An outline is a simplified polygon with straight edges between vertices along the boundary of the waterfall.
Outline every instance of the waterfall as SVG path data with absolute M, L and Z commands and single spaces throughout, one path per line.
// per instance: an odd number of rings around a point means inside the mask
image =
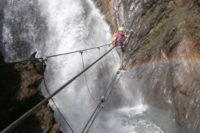
M 44 45 L 47 31 L 47 27 L 45 22 L 45 18 L 41 15 L 38 1 L 32 0 L 8 0 L 4 2 L 4 6 L 2 7 L 3 17 L 1 18 L 2 30 L 2 36 L 1 51 L 4 55 L 6 61 L 8 62 L 25 59 L 31 55 L 31 53 L 39 49 L 42 51 L 45 49 Z
M 46 22 L 49 28 L 48 32 L 48 36 L 46 40 L 46 49 L 45 54 L 49 55 L 53 54 L 60 53 L 93 47 L 110 43 L 111 39 L 110 27 L 106 24 L 104 16 L 100 14 L 99 10 L 97 10 L 91 1 L 87 1 L 61 0 L 62 1 L 52 0 L 51 2 L 47 0 L 40 1 L 41 9 L 45 9 L 43 13 L 46 19 Z M 53 98 L 57 105 L 59 109 L 67 120 L 68 120 L 75 132 L 81 132 L 87 120 L 96 106 L 97 100 L 98 102 L 105 89 L 105 88 L 111 80 L 113 75 L 117 68 L 117 61 L 115 57 L 117 53 L 112 52 L 104 59 L 97 64 L 71 84 L 63 90 L 63 91 Z M 71 78 L 83 69 L 82 60 L 83 59 L 85 67 L 92 63 L 95 60 L 109 49 L 111 47 L 105 47 L 84 52 L 83 51 L 82 58 L 80 53 L 77 53 L 60 57 L 53 58 L 48 60 L 45 75 L 51 93 L 53 92 Z M 64 132 L 69 132 L 69 128 L 63 121 L 61 128 Z M 57 113 L 57 119 L 62 122 L 62 118 Z M 40 53 L 41 56 L 44 53 Z
M 90 0 L 87 1 L 79 0 L 7 0 L 4 10 L 3 26 L 2 33 L 2 43 L 3 45 L 1 50 L 6 58 L 6 61 L 11 61 L 24 59 L 31 55 L 32 51 L 37 51 L 37 57 L 44 57 L 50 55 L 88 48 L 105 44 L 110 43 L 111 39 L 111 34 L 110 29 L 103 16 Z M 174 121 L 170 114 L 167 112 L 153 108 L 143 104 L 143 100 L 140 88 L 145 81 L 139 81 L 135 73 L 136 69 L 131 69 L 124 73 L 120 74 L 120 79 L 115 84 L 108 102 L 94 122 L 90 130 L 91 133 L 100 133 L 104 132 L 109 133 L 164 133 L 177 133 L 178 131 Z M 80 133 L 95 108 L 103 93 L 112 80 L 114 75 L 119 67 L 119 59 L 115 51 L 112 52 L 67 87 L 57 95 L 53 99 L 62 114 L 64 118 L 60 115 L 53 102 L 49 103 L 55 111 L 55 115 L 57 122 L 61 124 L 61 130 L 65 133 L 71 132 L 70 129 L 64 121 L 65 118 L 72 127 L 75 132 Z M 77 53 L 48 59 L 45 74 L 45 78 L 50 94 L 57 89 L 82 70 L 83 70 L 83 58 L 85 68 L 109 49 L 110 45 L 102 48 L 83 52 L 84 53 Z M 40 87 L 44 95 L 48 95 L 42 83 Z

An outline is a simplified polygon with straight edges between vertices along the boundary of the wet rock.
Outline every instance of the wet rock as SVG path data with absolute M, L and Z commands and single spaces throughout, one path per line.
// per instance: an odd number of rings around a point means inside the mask
M 41 81 L 43 77 L 43 72 L 44 72 L 42 63 L 39 61 L 35 60 L 33 61 L 28 61 L 20 63 L 15 64 L 11 64 L 0 66 L 1 67 L 0 72 L 0 84 L 1 88 L 0 99 L 0 130 L 2 130 L 11 123 L 18 118 L 27 111 L 42 100 L 45 98 L 42 96 L 37 88 Z M 54 133 L 58 132 L 59 128 L 55 126 L 54 113 L 52 109 L 46 104 L 45 104 L 36 111 L 16 128 L 13 131 L 13 133 L 28 133 L 26 132 L 33 133 L 43 133 L 50 132 Z
M 1 53 L 0 51 L 0 63 L 4 63 L 4 59 L 2 54 Z
M 198 133 L 200 129 L 200 87 L 200 76 L 199 69 L 200 67 L 198 62 L 200 59 L 200 35 L 200 12 L 199 14 L 200 7 L 199 0 L 173 0 L 175 1 L 167 0 L 164 1 L 160 0 L 135 0 L 131 1 L 125 0 L 110 0 L 109 2 L 110 6 L 106 10 L 115 17 L 116 26 L 112 26 L 114 32 L 117 26 L 123 26 L 134 31 L 126 48 L 126 54 L 128 55 L 126 59 L 127 67 L 137 69 L 133 72 L 138 75 L 137 80 L 143 82 L 140 87 L 146 102 L 152 105 L 169 110 L 174 111 L 177 122 L 188 130 L 187 132 L 194 133 Z M 102 7 L 106 6 L 102 1 Z
M 40 67 L 36 66 L 40 64 L 39 63 L 31 61 L 26 61 L 28 62 L 17 64 L 15 65 L 15 69 L 20 73 L 21 85 L 19 92 L 17 96 L 18 96 L 17 99 L 22 100 L 27 100 L 25 99 L 29 98 L 37 93 L 37 87 L 42 79 L 43 77 L 39 72 L 41 68 L 42 70 L 42 64 Z
M 117 22 L 116 24 L 117 21 L 116 12 L 115 10 L 110 10 L 115 8 L 113 7 L 112 2 L 111 0 L 105 0 L 101 1 L 97 0 L 93 0 L 95 4 L 98 8 L 100 8 L 101 11 L 104 15 L 105 13 L 106 19 L 107 21 L 112 28 L 113 32 L 115 28 L 116 30 L 117 28 L 117 24 L 116 26 Z

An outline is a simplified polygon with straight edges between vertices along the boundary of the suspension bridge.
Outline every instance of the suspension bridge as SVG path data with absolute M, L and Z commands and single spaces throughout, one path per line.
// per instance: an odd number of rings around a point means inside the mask
M 91 97 L 95 102 L 96 103 L 96 107 L 88 120 L 85 125 L 81 132 L 82 133 L 88 133 L 90 128 L 95 120 L 97 116 L 102 109 L 105 105 L 112 91 L 113 87 L 113 86 L 120 78 L 120 71 L 117 71 L 113 77 L 111 81 L 103 94 L 99 100 L 98 102 L 95 98 L 96 97 L 93 97 L 89 89 L 87 78 L 85 72 L 88 70 L 112 51 L 114 48 L 115 47 L 111 47 L 110 49 L 100 56 L 100 54 L 99 53 L 99 58 L 97 59 L 88 66 L 86 68 L 83 58 L 83 52 L 86 51 L 95 49 L 99 49 L 106 46 L 109 46 L 111 43 L 103 45 L 96 47 L 94 47 L 86 49 L 69 52 L 59 54 L 51 55 L 44 57 L 35 58 L 31 58 L 20 61 L 13 62 L 0 64 L 0 67 L 3 66 L 11 64 L 15 64 L 33 60 L 42 60 L 43 65 L 44 67 L 49 58 L 51 58 L 66 55 L 76 53 L 81 53 L 82 64 L 83 70 L 73 77 L 59 88 L 51 94 L 50 94 L 45 78 L 45 74 L 44 77 L 44 81 L 43 79 L 44 86 L 49 96 L 48 96 L 33 107 L 16 120 L 13 122 L 3 130 L 2 129 L 1 133 L 8 133 L 12 131 L 13 130 L 25 120 L 35 111 L 44 104 L 48 102 L 49 100 L 53 100 L 52 101 L 61 117 L 62 117 L 70 129 L 72 133 L 74 133 L 74 131 L 71 125 L 70 124 L 63 115 L 62 113 L 57 106 L 55 100 L 54 102 L 53 97 L 63 90 L 64 88 L 70 84 L 80 76 L 83 74 L 85 74 L 84 75 L 86 86 Z

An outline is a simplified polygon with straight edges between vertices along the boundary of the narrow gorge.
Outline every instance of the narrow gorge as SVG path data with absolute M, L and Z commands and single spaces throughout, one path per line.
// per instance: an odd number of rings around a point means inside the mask
M 105 12 L 109 22 L 113 30 L 116 31 L 117 25 L 124 25 L 128 30 L 133 29 L 134 33 L 127 48 L 127 60 L 129 69 L 136 68 L 136 73 L 138 77 L 138 81 L 144 81 L 141 89 L 147 103 L 168 110 L 172 110 L 175 112 L 175 116 L 177 123 L 186 128 L 188 133 L 197 133 L 200 129 L 199 120 L 200 102 L 199 96 L 200 92 L 198 78 L 199 80 L 199 74 L 198 70 L 199 66 L 199 40 L 200 8 L 200 4 L 198 0 L 168 0 L 164 1 L 160 0 L 137 0 L 133 1 L 125 0 L 106 0 L 101 3 L 97 0 L 97 5 L 99 4 Z
M 0 7 L 0 86 L 1 91 L 0 96 L 0 130 L 2 130 L 39 102 L 54 92 L 61 86 L 82 70 L 88 66 L 113 46 L 109 45 L 98 48 L 55 57 L 50 57 L 53 55 L 100 46 L 111 42 L 112 34 L 117 31 L 119 26 L 125 27 L 127 35 L 131 29 L 133 32 L 130 37 L 125 50 L 125 54 L 126 72 L 120 72 L 113 86 L 113 89 L 108 100 L 99 113 L 88 132 L 95 133 L 199 133 L 200 127 L 200 72 L 198 71 L 200 54 L 199 34 L 200 30 L 200 0 L 194 0 L 90 0 L 86 1 L 78 0 L 63 0 L 59 1 L 55 0 L 47 1 L 49 0 L 0 0 Z M 82 132 L 84 127 L 94 110 L 106 89 L 110 84 L 119 68 L 119 58 L 114 48 L 110 53 L 55 96 L 47 103 L 42 106 L 16 128 L 12 133 L 61 133 Z M 19 61 L 28 59 L 26 62 L 10 63 L 12 62 Z M 47 83 L 45 88 L 44 79 Z M 34 58 L 33 53 L 37 55 Z

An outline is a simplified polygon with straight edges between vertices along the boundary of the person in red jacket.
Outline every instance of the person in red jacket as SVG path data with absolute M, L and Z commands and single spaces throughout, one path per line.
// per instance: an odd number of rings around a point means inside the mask
M 120 63 L 121 63 L 120 69 L 123 69 L 123 64 L 124 54 L 125 50 L 124 49 L 125 43 L 124 43 L 127 37 L 128 39 L 129 35 L 125 35 L 124 33 L 124 29 L 123 27 L 119 27 L 117 32 L 115 33 L 114 34 L 112 39 L 112 43 L 115 48 L 116 46 L 116 50 L 119 55 L 120 59 Z

